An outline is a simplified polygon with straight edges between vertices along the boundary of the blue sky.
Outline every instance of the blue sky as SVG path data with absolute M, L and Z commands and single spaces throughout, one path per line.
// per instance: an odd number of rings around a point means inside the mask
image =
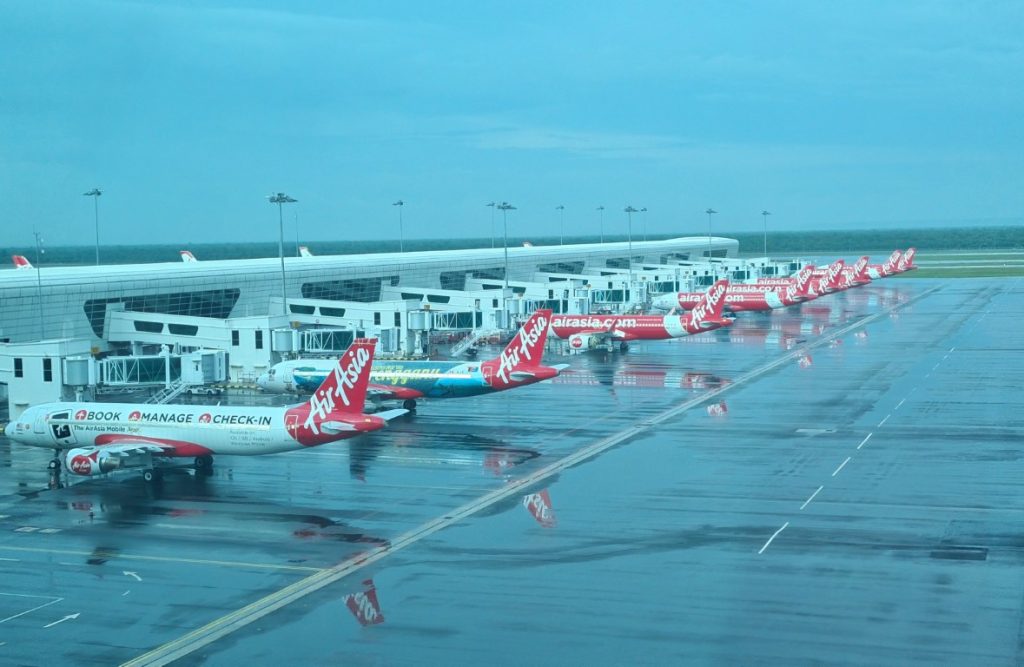
M 296 211 L 302 240 L 398 238 L 396 199 L 403 199 L 406 238 L 489 235 L 491 199 L 513 202 L 509 232 L 529 237 L 558 232 L 556 205 L 564 204 L 566 234 L 596 233 L 598 205 L 605 205 L 605 230 L 626 232 L 625 204 L 646 208 L 650 233 L 700 234 L 706 230 L 705 208 L 714 206 L 716 230 L 759 230 L 764 207 L 774 228 L 790 230 L 947 225 L 965 221 L 1024 222 L 1024 3 L 1016 2 L 379 2 L 34 2 L 0 1 L 0 176 L 4 245 L 28 245 L 34 223 L 53 245 L 93 244 L 92 205 L 81 193 L 99 185 L 102 243 L 276 241 L 278 212 L 263 197 L 281 190 L 300 200 L 286 219 L 286 238 L 293 238 Z

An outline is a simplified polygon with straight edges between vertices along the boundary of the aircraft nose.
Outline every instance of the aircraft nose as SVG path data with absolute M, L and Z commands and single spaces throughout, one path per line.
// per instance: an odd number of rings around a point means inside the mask
M 258 387 L 262 390 L 266 389 L 269 382 L 269 377 L 268 373 L 263 373 L 257 378 L 256 383 Z
M 5 425 L 4 432 L 5 437 L 12 438 L 14 429 L 13 430 L 14 422 L 10 422 Z

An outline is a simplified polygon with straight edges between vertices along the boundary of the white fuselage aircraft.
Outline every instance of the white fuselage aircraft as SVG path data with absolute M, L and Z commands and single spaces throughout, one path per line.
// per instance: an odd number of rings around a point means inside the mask
M 376 339 L 357 339 L 307 402 L 287 407 L 196 406 L 71 402 L 48 403 L 30 407 L 5 428 L 5 435 L 13 441 L 56 451 L 49 469 L 58 473 L 62 465 L 75 476 L 93 476 L 125 468 L 143 468 L 146 482 L 158 478 L 160 467 L 177 458 L 194 458 L 196 469 L 209 470 L 213 455 L 255 455 L 297 450 L 349 438 L 384 427 L 387 421 L 408 411 L 400 408 L 367 416 L 363 411 Z

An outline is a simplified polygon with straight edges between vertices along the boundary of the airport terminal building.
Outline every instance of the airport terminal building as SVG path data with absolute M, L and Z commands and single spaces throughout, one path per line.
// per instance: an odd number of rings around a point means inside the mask
M 526 247 L 480 249 L 304 257 L 281 258 L 97 266 L 43 267 L 0 271 L 0 390 L 6 390 L 10 419 L 32 404 L 130 387 L 164 387 L 168 393 L 208 387 L 224 381 L 247 382 L 286 357 L 332 355 L 344 350 L 355 336 L 379 337 L 381 355 L 421 356 L 436 335 L 507 331 L 539 306 L 559 313 L 619 312 L 649 301 L 653 295 L 710 285 L 717 277 L 750 278 L 792 268 L 763 260 L 737 260 L 738 242 L 727 238 L 690 237 L 656 241 Z

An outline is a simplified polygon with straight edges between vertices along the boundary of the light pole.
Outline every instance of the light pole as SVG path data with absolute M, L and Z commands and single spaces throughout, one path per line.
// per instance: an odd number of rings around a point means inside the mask
M 95 229 L 96 238 L 95 257 L 95 262 L 98 267 L 99 263 L 99 235 L 98 212 L 98 198 L 102 195 L 102 191 L 97 187 L 83 194 L 83 196 L 90 196 L 94 198 L 94 207 Z
M 604 242 L 603 227 L 603 212 L 606 208 L 602 205 L 595 209 L 599 212 L 600 228 L 600 241 L 603 245 Z
M 494 203 L 495 202 L 491 202 L 483 205 L 490 208 L 490 247 L 495 248 L 495 207 L 499 205 Z
M 504 274 L 504 281 L 506 290 L 509 286 L 508 250 L 507 229 L 507 211 L 517 209 L 512 205 L 504 201 L 496 207 L 503 212 L 504 248 L 504 263 L 505 267 Z
M 560 245 L 564 245 L 564 205 L 559 205 L 554 208 L 560 212 Z
M 643 234 L 645 243 L 648 239 L 647 234 L 646 220 L 647 216 L 642 216 L 643 220 Z M 641 213 L 646 213 L 648 208 L 642 207 L 640 210 Z
M 623 211 L 627 213 L 628 219 L 628 258 L 629 280 L 629 290 L 631 290 L 633 281 L 632 266 L 632 262 L 633 256 L 632 256 L 631 233 L 631 221 L 632 213 L 639 211 L 630 205 L 627 205 Z
M 44 315 L 44 311 L 41 287 L 41 254 L 43 254 L 41 233 L 35 230 L 33 225 L 33 235 L 35 239 L 36 253 L 35 257 L 36 259 L 35 267 L 37 272 L 37 294 L 39 307 L 40 342 L 45 338 Z
M 391 205 L 398 207 L 399 214 L 400 236 L 400 253 L 404 252 L 404 238 L 403 225 L 402 210 L 404 206 L 404 201 L 400 199 L 395 202 Z
M 764 252 L 766 259 L 768 255 L 767 250 L 767 216 L 772 214 L 768 211 L 763 209 L 762 213 L 764 224 Z
M 283 311 L 286 316 L 288 315 L 286 288 L 285 265 L 283 251 L 283 204 L 288 203 L 294 203 L 298 201 L 284 193 L 279 192 L 274 195 L 268 196 L 269 203 L 277 204 L 279 208 L 279 252 L 282 280 L 282 289 Z
M 708 254 L 709 262 L 712 255 L 711 228 L 711 215 L 718 213 L 713 208 L 709 208 L 705 211 L 708 216 Z

